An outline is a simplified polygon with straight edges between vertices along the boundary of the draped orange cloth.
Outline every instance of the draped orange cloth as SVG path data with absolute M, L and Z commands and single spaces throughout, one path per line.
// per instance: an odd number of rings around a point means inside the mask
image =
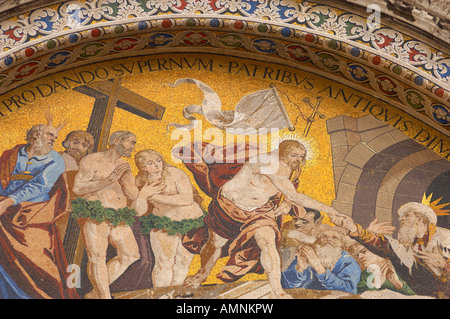
M 209 228 L 225 239 L 230 239 L 222 251 L 222 256 L 229 256 L 227 263 L 222 269 L 218 278 L 226 282 L 232 282 L 237 280 L 248 273 L 255 273 L 262 274 L 264 270 L 260 262 L 260 250 L 254 237 L 256 230 L 261 227 L 268 226 L 275 231 L 277 243 L 282 239 L 280 231 L 282 224 L 281 217 L 276 219 L 273 212 L 281 202 L 281 193 L 275 196 L 264 205 L 252 211 L 248 211 L 238 208 L 234 203 L 223 196 L 221 192 L 221 187 L 238 173 L 248 158 L 249 146 L 235 145 L 233 150 L 215 148 L 217 152 L 226 156 L 227 152 L 235 154 L 236 163 L 232 163 L 205 161 L 205 150 L 211 144 L 199 143 L 183 148 L 175 149 L 173 155 L 182 159 L 186 167 L 192 172 L 197 183 L 204 193 L 213 198 L 208 208 L 208 214 L 205 218 L 205 224 L 201 227 L 193 230 L 184 235 L 182 240 L 184 247 L 192 253 L 199 254 L 209 238 Z M 296 171 L 292 179 L 295 187 L 298 187 L 298 179 L 300 172 Z M 298 212 L 295 209 L 294 214 Z
M 68 199 L 67 184 L 63 173 L 58 179 L 49 193 L 50 200 L 41 202 L 23 202 L 9 208 L 0 218 L 0 264 L 20 288 L 32 298 L 41 299 L 64 299 L 68 298 L 79 299 L 75 288 L 68 288 L 66 280 L 68 276 L 66 272 L 68 266 L 55 221 L 67 213 Z M 18 150 L 25 145 L 19 145 L 14 148 L 4 152 L 0 158 L 0 182 L 4 189 L 9 184 L 17 159 Z

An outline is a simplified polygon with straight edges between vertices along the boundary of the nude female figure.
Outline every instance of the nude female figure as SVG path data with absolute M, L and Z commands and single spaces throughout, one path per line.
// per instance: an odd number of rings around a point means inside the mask
M 139 172 L 136 178 L 136 184 L 140 189 L 139 195 L 133 206 L 140 216 L 149 213 L 159 216 L 166 216 L 175 221 L 180 221 L 184 219 L 194 219 L 204 215 L 201 206 L 201 198 L 195 191 L 187 174 L 181 170 L 166 163 L 162 155 L 153 150 L 143 150 L 136 154 L 135 159 Z M 164 230 L 153 229 L 150 233 L 150 241 L 155 257 L 155 266 L 153 270 L 153 279 L 154 287 L 181 285 L 184 281 L 189 270 L 190 264 L 194 255 L 183 247 L 180 234 L 170 235 Z M 160 191 L 161 185 L 165 189 Z

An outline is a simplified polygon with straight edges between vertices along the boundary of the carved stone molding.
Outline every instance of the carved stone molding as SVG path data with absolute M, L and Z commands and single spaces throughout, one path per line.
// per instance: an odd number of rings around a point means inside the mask
M 413 27 L 424 31 L 428 33 L 433 37 L 440 39 L 446 43 L 450 43 L 450 2 L 446 0 L 342 0 L 342 2 L 346 2 L 366 8 L 370 5 L 378 5 L 380 8 L 382 13 L 396 20 L 401 21 Z M 329 1 L 321 1 L 325 2 Z
M 288 0 L 225 0 L 221 1 L 201 0 L 167 0 L 153 1 L 115 0 L 41 1 L 23 2 L 14 9 L 0 14 L 0 94 L 5 94 L 23 85 L 57 72 L 102 61 L 147 54 L 170 54 L 182 51 L 196 53 L 205 52 L 250 57 L 257 60 L 267 60 L 315 73 L 346 84 L 362 91 L 367 91 L 384 101 L 436 127 L 441 133 L 448 135 L 450 131 L 450 58 L 447 48 L 439 44 L 423 32 L 403 27 L 384 17 L 379 26 L 372 26 L 368 22 L 366 9 L 348 4 L 351 0 L 311 2 Z M 387 1 L 372 0 L 380 5 L 381 10 L 387 10 Z M 10 112 L 10 105 L 4 104 L 0 112 Z

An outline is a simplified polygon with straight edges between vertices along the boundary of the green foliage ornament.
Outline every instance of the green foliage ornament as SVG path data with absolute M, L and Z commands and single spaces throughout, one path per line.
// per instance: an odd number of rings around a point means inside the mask
M 141 230 L 143 234 L 149 234 L 152 229 L 163 230 L 167 231 L 168 235 L 172 236 L 178 234 L 183 235 L 193 229 L 198 228 L 204 225 L 204 219 L 208 213 L 204 212 L 204 214 L 198 218 L 194 219 L 183 219 L 179 221 L 173 220 L 166 216 L 158 216 L 150 214 L 140 217 L 141 226 Z
M 92 201 L 88 201 L 83 198 L 79 197 L 71 201 L 72 209 L 71 216 L 76 219 L 85 218 L 90 218 L 95 221 L 99 223 L 106 221 L 111 222 L 114 227 L 118 226 L 120 223 L 124 223 L 129 226 L 133 224 L 135 220 L 134 218 L 138 213 L 133 209 L 126 207 L 118 209 L 110 208 L 104 208 L 99 200 Z

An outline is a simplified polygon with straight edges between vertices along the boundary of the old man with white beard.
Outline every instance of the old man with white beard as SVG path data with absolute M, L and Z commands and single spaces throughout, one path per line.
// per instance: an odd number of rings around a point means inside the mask
M 341 225 L 349 230 L 350 237 L 354 239 L 376 254 L 391 261 L 398 273 L 416 294 L 442 298 L 450 298 L 450 287 L 449 283 L 450 271 L 450 230 L 436 226 L 437 218 L 433 209 L 424 204 L 416 202 L 409 202 L 400 207 L 398 211 L 400 226 L 397 240 L 385 234 L 386 227 L 380 226 L 378 231 L 369 231 L 357 224 L 348 216 L 330 217 L 333 223 Z
M 355 294 L 357 290 L 357 285 L 360 279 L 361 270 L 356 260 L 352 257 L 343 249 L 346 243 L 346 236 L 340 228 L 336 226 L 321 225 L 322 229 L 317 241 L 313 246 L 307 245 L 303 245 L 299 247 L 296 258 L 287 269 L 283 272 L 281 281 L 283 288 L 287 289 L 292 288 L 304 288 L 322 290 L 338 290 L 350 293 Z
M 41 124 L 35 125 L 26 133 L 26 144 L 19 144 L 9 150 L 4 151 L 0 159 L 0 295 L 0 299 L 51 299 L 78 298 L 76 290 L 67 286 L 67 263 L 56 225 L 57 220 L 61 219 L 67 212 L 68 194 L 64 173 L 65 167 L 64 161 L 60 154 L 53 150 L 54 144 L 58 137 L 58 132 L 63 126 L 52 127 L 51 118 L 48 118 L 48 125 Z

